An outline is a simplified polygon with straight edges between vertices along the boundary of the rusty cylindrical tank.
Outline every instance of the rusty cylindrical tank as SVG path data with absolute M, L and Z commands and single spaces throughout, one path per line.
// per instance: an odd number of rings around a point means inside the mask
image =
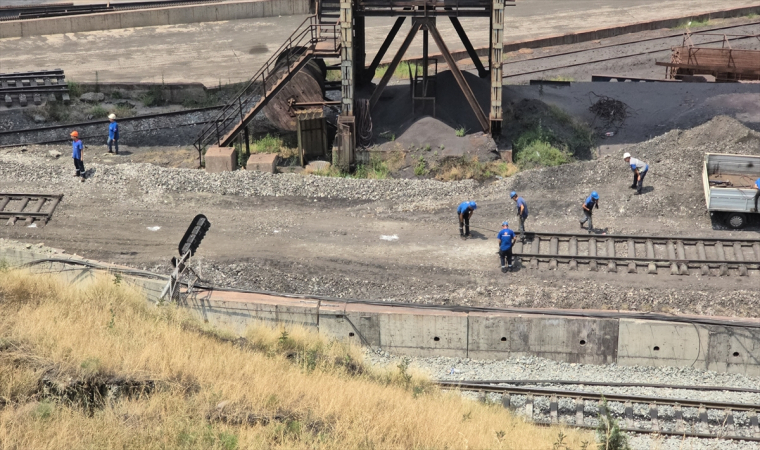
M 320 59 L 311 59 L 305 67 L 295 74 L 283 88 L 268 102 L 263 111 L 271 123 L 278 128 L 289 131 L 295 131 L 297 126 L 295 111 L 290 107 L 290 102 L 318 102 L 323 100 L 325 91 L 324 87 L 326 70 L 324 61 Z M 281 78 L 287 74 L 287 59 L 288 55 L 283 52 L 278 58 L 277 66 L 268 84 L 273 85 Z M 304 49 L 290 49 L 290 59 L 292 63 L 298 57 Z

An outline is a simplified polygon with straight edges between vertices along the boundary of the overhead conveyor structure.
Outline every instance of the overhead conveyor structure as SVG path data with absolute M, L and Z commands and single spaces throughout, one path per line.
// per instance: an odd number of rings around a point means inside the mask
M 370 110 L 380 108 L 379 99 L 416 35 L 421 31 L 423 44 L 420 73 L 412 78 L 414 99 L 434 99 L 436 94 L 430 79 L 429 37 L 432 38 L 484 132 L 496 135 L 501 134 L 502 120 L 502 71 L 505 6 L 514 4 L 513 0 L 410 0 L 400 1 L 378 0 L 323 0 L 318 5 L 316 15 L 308 18 L 251 79 L 245 89 L 228 104 L 215 121 L 207 125 L 195 143 L 199 152 L 213 145 L 229 148 L 240 133 L 247 134 L 247 123 L 313 58 L 339 58 L 341 100 L 335 146 L 338 164 L 349 166 L 353 164 L 359 121 L 367 119 L 355 116 L 357 102 L 367 102 Z M 490 77 L 490 104 L 484 106 L 479 103 L 438 28 L 439 16 L 451 22 L 481 78 Z M 374 17 L 397 17 L 395 23 L 376 54 L 368 65 L 366 51 L 366 21 Z M 461 22 L 460 17 L 489 19 L 489 51 L 487 65 L 480 59 Z M 369 86 L 377 69 L 407 19 L 411 22 L 411 26 L 375 89 L 356 89 Z M 359 92 L 367 98 L 357 98 Z

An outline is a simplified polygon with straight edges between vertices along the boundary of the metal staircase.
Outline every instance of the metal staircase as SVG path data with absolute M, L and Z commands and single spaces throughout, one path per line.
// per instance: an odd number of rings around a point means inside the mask
M 340 0 L 320 0 L 318 4 L 318 12 L 317 14 L 319 18 L 321 23 L 328 24 L 335 24 L 339 21 L 340 17 Z
M 253 118 L 288 82 L 296 73 L 304 67 L 311 58 L 326 57 L 338 57 L 340 53 L 340 31 L 338 23 L 321 23 L 318 17 L 314 15 L 308 17 L 252 77 L 246 85 L 222 110 L 217 117 L 206 126 L 193 144 L 202 156 L 204 150 L 213 144 L 224 147 L 231 145 L 236 137 Z

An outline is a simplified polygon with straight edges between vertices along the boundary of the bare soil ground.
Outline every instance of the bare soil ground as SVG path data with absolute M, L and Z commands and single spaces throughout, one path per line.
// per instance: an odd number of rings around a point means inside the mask
M 746 316 L 754 315 L 760 303 L 760 276 L 755 271 L 748 277 L 714 277 L 574 272 L 526 269 L 505 275 L 499 271 L 495 235 L 501 220 L 516 218 L 508 192 L 515 188 L 530 204 L 529 229 L 540 231 L 577 231 L 581 200 L 594 188 L 601 194 L 601 208 L 595 216 L 595 225 L 609 233 L 759 237 L 760 226 L 738 232 L 728 231 L 705 211 L 700 172 L 704 151 L 760 154 L 760 135 L 731 118 L 720 117 L 693 130 L 672 132 L 627 149 L 651 165 L 645 196 L 632 196 L 630 173 L 619 155 L 557 167 L 523 172 L 507 179 L 490 183 L 395 180 L 353 180 L 284 174 L 275 176 L 241 172 L 213 175 L 189 169 L 162 169 L 150 164 L 84 162 L 94 172 L 88 181 L 80 184 L 72 175 L 70 157 L 51 158 L 46 147 L 0 151 L 0 192 L 62 192 L 67 196 L 45 228 L 1 227 L 0 236 L 33 244 L 41 243 L 95 259 L 169 272 L 167 263 L 192 216 L 205 213 L 213 225 L 195 260 L 205 278 L 221 285 L 356 298 L 472 305 L 631 309 Z M 458 236 L 454 209 L 464 199 L 478 200 L 479 208 L 473 218 L 473 240 L 462 241 Z M 156 157 L 144 152 L 144 161 Z

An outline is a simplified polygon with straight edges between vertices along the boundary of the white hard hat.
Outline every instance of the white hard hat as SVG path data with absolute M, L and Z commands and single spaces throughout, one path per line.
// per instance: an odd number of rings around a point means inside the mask
M 624 159 L 629 158 L 631 157 L 630 153 L 626 152 L 627 153 L 624 153 L 623 157 Z
M 116 115 L 112 113 L 113 114 L 109 114 L 108 118 L 114 120 L 112 119 L 116 119 Z

